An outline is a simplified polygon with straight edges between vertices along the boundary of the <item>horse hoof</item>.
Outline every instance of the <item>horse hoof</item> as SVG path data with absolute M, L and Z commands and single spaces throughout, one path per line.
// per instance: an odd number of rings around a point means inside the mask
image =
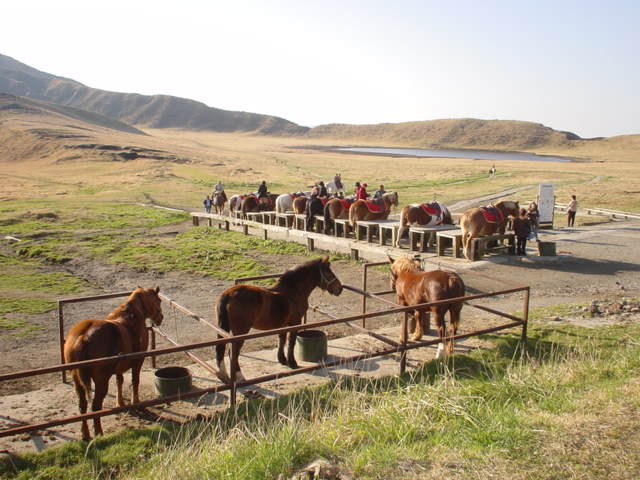
M 288 365 L 291 369 L 295 369 L 299 368 L 298 363 L 294 361 L 295 362 L 289 362 Z
M 282 356 L 283 357 L 278 357 L 278 362 L 283 365 L 288 365 L 288 363 L 286 359 L 286 357 Z

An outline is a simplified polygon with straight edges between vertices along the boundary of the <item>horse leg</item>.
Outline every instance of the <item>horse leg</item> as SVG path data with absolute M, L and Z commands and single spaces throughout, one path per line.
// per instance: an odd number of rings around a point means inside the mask
M 451 304 L 449 310 L 450 322 L 452 331 L 450 336 L 456 336 L 460 319 L 460 315 L 462 306 L 461 304 Z M 454 352 L 454 338 L 449 341 L 448 351 L 451 356 Z
M 77 374 L 74 370 L 73 375 L 73 379 L 74 385 L 79 402 L 79 408 L 80 414 L 85 414 L 87 411 L 87 404 L 88 406 L 87 397 L 88 392 L 85 389 L 84 385 L 76 377 Z M 90 440 L 91 436 L 90 435 L 88 424 L 86 420 L 82 420 L 81 431 L 83 440 Z
M 94 379 L 94 383 L 95 387 L 94 396 L 92 403 L 92 411 L 95 412 L 101 410 L 103 405 L 103 402 L 108 390 L 109 377 L 102 377 Z M 94 418 L 94 431 L 95 435 L 102 435 L 103 433 L 100 416 L 99 417 Z
M 284 349 L 286 341 L 286 337 L 287 337 L 286 333 L 281 333 L 283 334 L 279 334 L 279 340 L 277 357 L 280 364 L 285 365 L 287 365 L 287 360 L 284 351 Z
M 241 348 L 245 341 L 232 342 L 231 348 L 230 365 L 232 377 L 232 381 L 237 382 L 241 382 L 246 381 L 240 369 L 239 362 L 239 356 Z
M 117 405 L 120 407 L 124 406 L 125 404 L 123 396 L 123 389 L 124 377 L 122 373 L 117 373 L 116 375 L 117 393 Z
M 423 333 L 423 319 L 424 311 L 416 310 L 414 314 L 415 320 L 415 330 L 414 334 L 412 338 L 413 341 L 418 341 L 422 339 Z
M 297 336 L 297 332 L 293 331 L 288 333 L 288 341 L 287 350 L 288 366 L 293 369 L 299 368 L 295 358 L 294 351 Z
M 435 314 L 435 321 L 440 341 L 436 355 L 436 359 L 440 359 L 444 352 L 444 341 L 445 333 L 444 313 L 441 306 L 432 308 L 432 313 Z
M 136 404 L 140 402 L 139 396 L 139 392 L 140 372 L 143 364 L 143 360 L 141 360 L 136 362 L 132 362 L 132 403 Z
M 217 367 L 218 369 L 217 376 L 224 384 L 231 383 L 231 380 L 225 366 L 224 358 L 226 351 L 226 344 L 220 344 L 215 346 L 216 354 Z M 219 335 L 218 338 L 222 338 Z

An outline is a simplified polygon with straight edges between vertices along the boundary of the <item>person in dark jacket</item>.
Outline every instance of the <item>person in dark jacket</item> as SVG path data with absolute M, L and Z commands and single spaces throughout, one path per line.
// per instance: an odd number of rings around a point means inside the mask
M 527 210 L 521 207 L 520 212 L 518 217 L 514 219 L 513 224 L 513 228 L 516 238 L 516 255 L 526 255 L 526 245 L 527 239 L 531 231 L 531 226 L 530 221 L 527 215 Z
M 327 189 L 323 181 L 319 181 L 318 184 L 319 194 L 318 192 L 318 197 L 322 198 L 327 197 Z
M 268 192 L 267 188 L 266 181 L 263 180 L 259 186 L 257 193 L 258 198 L 268 197 Z

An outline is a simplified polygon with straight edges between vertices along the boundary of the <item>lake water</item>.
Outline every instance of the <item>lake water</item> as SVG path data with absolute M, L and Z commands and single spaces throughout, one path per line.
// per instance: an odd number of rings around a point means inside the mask
M 404 148 L 352 147 L 339 147 L 334 150 L 370 154 L 383 154 L 419 157 L 461 158 L 498 161 L 506 160 L 515 161 L 571 162 L 572 158 L 544 155 L 537 155 L 532 153 L 512 152 L 496 152 L 484 150 L 454 149 L 426 149 Z

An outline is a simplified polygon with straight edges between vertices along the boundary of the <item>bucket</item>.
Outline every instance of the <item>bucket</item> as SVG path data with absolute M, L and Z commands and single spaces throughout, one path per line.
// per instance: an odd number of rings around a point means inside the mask
M 304 361 L 317 363 L 323 360 L 327 357 L 328 344 L 325 332 L 318 330 L 306 330 L 298 332 L 296 339 L 296 344 L 295 353 L 297 358 Z
M 190 372 L 187 368 L 181 367 L 164 367 L 155 371 L 155 383 L 156 391 L 163 397 L 176 395 L 188 392 L 192 389 L 192 377 Z
M 543 242 L 539 241 L 538 244 L 539 255 L 542 256 L 556 256 L 556 243 L 554 242 Z

